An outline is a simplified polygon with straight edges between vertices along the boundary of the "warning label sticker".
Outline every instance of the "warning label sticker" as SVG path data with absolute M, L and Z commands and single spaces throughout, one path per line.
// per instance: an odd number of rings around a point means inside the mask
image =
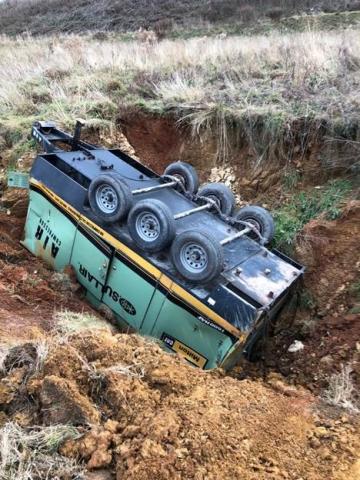
M 167 334 L 164 331 L 160 339 L 165 343 L 165 345 L 169 348 L 178 353 L 191 363 L 201 368 L 204 368 L 207 362 L 207 359 L 186 345 Z

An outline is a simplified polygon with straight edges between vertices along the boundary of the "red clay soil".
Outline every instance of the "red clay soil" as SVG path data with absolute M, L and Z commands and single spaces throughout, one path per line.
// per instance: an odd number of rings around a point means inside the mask
M 199 174 L 202 181 L 207 181 L 210 174 L 210 170 L 215 164 L 215 158 L 216 146 L 214 140 L 210 138 L 206 143 L 197 142 L 186 134 L 185 130 L 181 130 L 174 120 L 170 118 L 157 118 L 137 113 L 131 114 L 127 114 L 119 121 L 119 125 L 129 142 L 134 148 L 140 160 L 161 175 L 169 163 L 180 160 L 189 162 L 195 166 Z
M 296 251 L 297 258 L 307 269 L 304 280 L 305 292 L 315 304 L 310 308 L 298 307 L 293 325 L 286 324 L 280 326 L 278 336 L 269 340 L 262 365 L 264 376 L 268 370 L 274 369 L 287 377 L 288 381 L 305 385 L 317 394 L 327 387 L 330 376 L 340 371 L 342 365 L 350 365 L 352 369 L 352 378 L 357 390 L 357 396 L 360 397 L 360 306 L 359 291 L 355 291 L 360 281 L 360 201 L 351 201 L 345 208 L 340 218 L 334 222 L 321 219 L 314 220 L 305 226 L 299 239 Z M 295 339 L 303 341 L 304 349 L 291 354 L 286 350 Z
M 233 479 L 256 480 L 261 479 L 354 480 L 359 478 L 359 425 L 357 419 L 336 410 L 331 410 L 331 415 L 311 394 L 300 388 L 288 387 L 276 374 L 267 382 L 246 380 L 241 381 L 228 377 L 221 371 L 204 372 L 188 365 L 179 358 L 166 354 L 155 344 L 135 335 L 112 335 L 106 332 L 76 334 L 66 339 L 49 339 L 49 352 L 41 371 L 35 371 L 36 357 L 24 364 L 24 358 L 31 358 L 29 344 L 25 346 L 27 355 L 18 350 L 9 354 L 8 368 L 0 382 L 0 405 L 5 415 L 25 426 L 62 423 L 76 425 L 85 434 L 78 440 L 69 440 L 61 448 L 61 454 L 83 460 L 89 469 L 106 468 L 117 480 L 130 479 Z
M 231 166 L 236 178 L 233 188 L 245 201 L 264 200 L 265 196 L 276 201 L 282 194 L 284 175 L 289 172 L 295 172 L 302 177 L 304 183 L 300 186 L 317 185 L 336 175 L 346 174 L 349 166 L 349 159 L 358 157 L 356 151 L 345 152 L 340 149 L 336 154 L 327 151 L 326 143 L 319 145 L 318 128 L 308 132 L 306 139 L 302 135 L 301 121 L 290 126 L 292 134 L 291 145 L 284 145 L 284 151 L 274 151 L 269 159 L 264 158 L 259 164 L 259 154 L 254 146 L 243 139 L 231 138 L 231 131 L 226 141 L 229 142 L 226 159 L 219 157 L 219 142 L 213 132 L 202 132 L 201 136 L 191 134 L 190 128 L 179 124 L 172 116 L 158 117 L 138 111 L 132 112 L 124 111 L 118 121 L 118 125 L 142 161 L 161 174 L 169 163 L 179 160 L 191 163 L 198 171 L 201 181 L 208 182 L 212 167 Z M 332 164 L 328 169 L 328 162 Z

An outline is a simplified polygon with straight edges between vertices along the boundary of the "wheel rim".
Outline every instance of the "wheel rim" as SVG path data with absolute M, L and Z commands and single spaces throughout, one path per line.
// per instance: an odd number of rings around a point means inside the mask
M 149 242 L 156 240 L 160 234 L 160 224 L 157 218 L 153 213 L 149 212 L 144 212 L 138 216 L 136 220 L 136 231 L 139 237 L 143 240 Z
M 96 202 L 99 208 L 103 213 L 107 213 L 109 214 L 114 213 L 117 209 L 119 203 L 117 194 L 115 190 L 112 186 L 106 184 L 98 187 L 96 191 Z
M 180 259 L 183 266 L 189 271 L 194 273 L 198 273 L 203 272 L 206 268 L 208 264 L 208 256 L 206 251 L 201 245 L 194 243 L 187 243 L 181 248 L 180 255 Z

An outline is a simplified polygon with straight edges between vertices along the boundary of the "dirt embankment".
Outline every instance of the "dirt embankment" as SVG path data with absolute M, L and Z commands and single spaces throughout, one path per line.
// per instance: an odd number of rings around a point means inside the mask
M 23 425 L 46 424 L 71 424 L 83 429 L 84 435 L 80 439 L 67 441 L 61 448 L 62 455 L 82 459 L 90 469 L 108 468 L 116 479 L 162 479 L 173 478 L 216 479 L 220 478 L 265 479 L 356 479 L 352 473 L 359 449 L 358 426 L 355 420 L 341 412 L 330 418 L 314 398 L 304 390 L 286 386 L 276 375 L 266 384 L 260 381 L 245 380 L 241 381 L 230 378 L 220 371 L 207 372 L 196 370 L 181 360 L 164 352 L 155 344 L 133 335 L 111 335 L 105 332 L 75 334 L 71 337 L 49 341 L 49 352 L 41 370 L 36 370 L 36 350 L 29 345 L 11 352 L 5 360 L 5 373 L 0 382 L 0 403 L 3 412 Z
M 353 381 L 359 396 L 360 388 L 360 328 L 359 293 L 353 288 L 358 286 L 360 275 L 360 252 L 359 248 L 360 228 L 360 201 L 351 201 L 345 208 L 340 218 L 334 221 L 322 219 L 314 220 L 305 226 L 297 242 L 296 253 L 298 260 L 306 266 L 303 290 L 299 292 L 297 303 L 285 313 L 278 326 L 276 337 L 268 340 L 264 355 L 264 374 L 272 369 L 279 371 L 291 382 L 300 383 L 318 394 L 328 385 L 329 377 L 339 371 L 343 365 L 351 365 Z M 302 341 L 304 345 L 303 349 L 295 353 L 288 352 L 288 348 L 295 339 Z
M 282 198 L 284 186 L 288 180 L 291 184 L 296 177 L 298 190 L 314 185 L 318 185 L 337 175 L 352 172 L 354 160 L 358 157 L 357 147 L 352 142 L 325 138 L 324 129 L 322 123 L 311 125 L 304 119 L 299 119 L 288 126 L 288 138 L 283 138 L 281 142 L 275 137 L 266 137 L 268 133 L 265 126 L 258 125 L 264 130 L 262 142 L 269 146 L 260 153 L 255 140 L 241 138 L 238 132 L 232 132 L 230 128 L 222 144 L 213 132 L 204 132 L 199 136 L 193 136 L 187 127 L 179 125 L 175 119 L 156 117 L 139 112 L 132 113 L 124 112 L 119 120 L 119 126 L 141 159 L 157 172 L 161 174 L 169 163 L 178 160 L 187 161 L 196 167 L 202 182 L 208 182 L 212 168 L 228 168 L 225 177 L 216 181 L 226 181 L 231 171 L 233 189 L 246 201 L 263 201 L 268 199 L 275 201 Z M 221 155 L 222 149 L 226 149 L 226 160 Z M 279 141 L 279 145 L 274 145 Z

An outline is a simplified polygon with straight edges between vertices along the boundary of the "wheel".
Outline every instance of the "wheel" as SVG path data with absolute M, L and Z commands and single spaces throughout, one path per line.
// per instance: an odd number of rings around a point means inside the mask
M 89 204 L 93 211 L 98 217 L 107 222 L 114 222 L 122 219 L 126 216 L 132 205 L 132 194 L 130 188 L 122 178 L 117 174 L 102 174 L 92 180 L 89 187 L 88 194 Z
M 171 258 L 178 272 L 186 279 L 195 282 L 209 282 L 217 277 L 221 272 L 223 268 L 223 252 L 220 243 L 209 234 L 198 231 L 185 231 L 176 236 L 171 248 Z
M 167 206 L 162 202 L 156 199 L 144 199 L 135 204 L 129 213 L 128 218 L 128 227 L 132 238 L 139 248 L 148 252 L 158 252 L 169 246 L 175 235 L 176 228 L 175 221 L 171 212 Z
M 199 189 L 198 195 L 206 197 L 215 201 L 219 208 L 222 213 L 229 216 L 232 212 L 234 208 L 235 204 L 235 198 L 233 193 L 229 187 L 222 183 L 211 183 L 203 186 Z
M 265 243 L 269 243 L 273 239 L 275 231 L 275 226 L 273 218 L 269 211 L 259 206 L 255 206 L 251 205 L 242 208 L 235 214 L 234 219 L 248 222 L 254 225 L 265 240 Z M 258 238 L 254 232 L 250 232 L 249 235 L 252 238 Z
M 164 172 L 164 175 L 169 175 L 174 176 L 180 179 L 186 191 L 190 193 L 196 193 L 199 187 L 199 181 L 197 173 L 193 166 L 185 162 L 177 161 L 167 166 Z

